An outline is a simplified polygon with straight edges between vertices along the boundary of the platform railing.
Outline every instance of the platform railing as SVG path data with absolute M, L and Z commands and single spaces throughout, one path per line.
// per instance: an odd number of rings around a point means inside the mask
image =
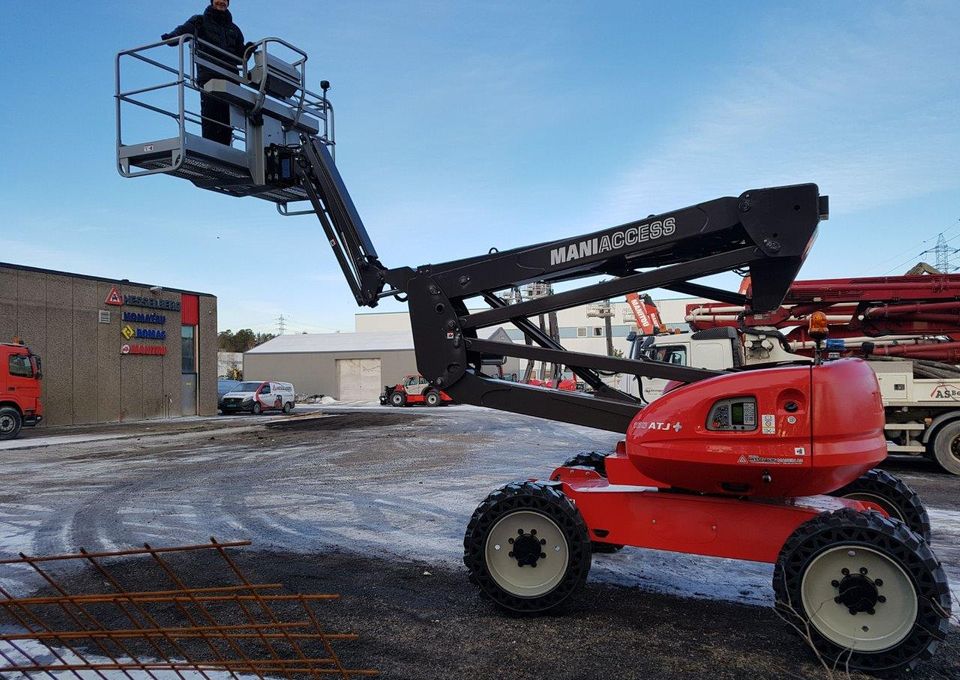
M 185 53 L 184 46 L 193 36 L 185 35 L 173 40 L 162 41 L 119 52 L 115 60 L 115 100 L 116 150 L 118 161 L 118 169 L 124 177 L 135 177 L 174 171 L 180 168 L 183 162 L 183 153 L 172 156 L 170 165 L 152 169 L 135 171 L 123 166 L 119 161 L 121 149 L 124 145 L 123 136 L 123 117 L 124 103 L 175 119 L 178 125 L 179 149 L 183 149 L 186 130 L 186 116 L 184 91 L 185 79 Z M 125 58 L 143 62 L 175 77 L 173 81 L 130 90 L 122 90 L 123 66 Z M 177 88 L 178 112 L 169 111 L 140 100 L 139 95 L 160 91 L 169 88 Z M 152 50 L 170 46 L 177 46 L 177 69 L 166 64 L 145 54 Z M 190 57 L 190 72 L 193 72 L 192 51 Z M 148 144 L 144 151 L 149 151 Z
M 293 111 L 293 128 L 297 127 L 307 115 L 316 119 L 320 128 L 319 140 L 333 152 L 335 143 L 333 108 L 326 96 L 310 90 L 306 85 L 307 52 L 279 38 L 267 37 L 249 45 L 241 57 L 188 34 L 121 51 L 115 59 L 115 94 L 117 159 L 119 173 L 127 178 L 162 173 L 175 173 L 183 167 L 187 151 L 186 136 L 206 121 L 230 127 L 232 137 L 246 146 L 246 130 L 220 121 L 213 121 L 188 108 L 187 91 L 204 94 L 203 83 L 219 78 L 241 85 L 256 96 L 254 110 L 245 112 L 248 122 L 271 114 L 264 106 L 270 99 Z M 176 125 L 176 136 L 167 135 L 164 141 L 173 146 L 169 161 L 157 167 L 135 169 L 130 158 L 124 112 L 126 106 L 171 119 Z M 127 73 L 134 62 L 145 65 L 162 76 L 154 81 L 149 77 L 135 88 L 125 87 Z M 149 95 L 172 89 L 176 91 L 176 104 L 161 106 L 146 100 Z M 271 58 L 277 52 L 295 55 L 292 62 L 277 57 L 292 71 L 285 72 L 271 68 Z M 269 90 L 268 82 L 279 80 L 289 85 L 293 93 L 285 98 Z M 142 154 L 154 152 L 153 141 L 160 141 L 154 136 L 147 140 L 136 139 L 131 146 L 143 145 Z M 128 148 L 127 157 L 121 161 L 121 151 Z M 172 55 L 165 51 L 175 49 Z

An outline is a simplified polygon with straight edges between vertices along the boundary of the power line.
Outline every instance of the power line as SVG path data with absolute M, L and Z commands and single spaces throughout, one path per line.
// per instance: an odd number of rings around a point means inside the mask
M 886 271 L 880 275 L 885 275 L 891 272 L 899 270 L 905 265 L 912 263 L 916 259 L 918 260 L 926 254 L 930 252 L 934 252 L 940 241 L 945 235 L 960 227 L 960 219 L 957 224 L 953 225 L 946 230 L 921 241 L 916 247 L 921 247 L 935 238 L 939 241 L 934 249 L 930 249 L 920 252 L 917 256 L 912 256 L 908 259 Z M 877 267 L 882 266 L 897 257 L 897 254 L 877 264 Z M 956 234 L 945 240 L 948 243 L 959 237 L 960 234 Z

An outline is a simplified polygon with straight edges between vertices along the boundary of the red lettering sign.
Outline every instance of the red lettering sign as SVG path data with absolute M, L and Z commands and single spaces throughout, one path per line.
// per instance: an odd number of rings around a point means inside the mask
M 121 354 L 126 355 L 140 355 L 163 356 L 167 355 L 167 348 L 161 345 L 159 346 L 136 344 L 125 344 L 121 346 Z

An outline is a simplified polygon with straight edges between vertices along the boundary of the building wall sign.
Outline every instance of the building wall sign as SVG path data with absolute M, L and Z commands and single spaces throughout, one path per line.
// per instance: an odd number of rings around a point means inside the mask
M 124 301 L 122 296 L 117 288 L 118 287 L 112 287 L 104 303 L 108 305 L 118 306 L 122 306 Z
M 164 346 L 133 344 L 123 344 L 120 351 L 122 355 L 142 355 L 165 356 L 167 353 L 167 348 Z
M 121 328 L 121 333 L 126 340 L 130 340 L 134 338 L 140 339 L 161 340 L 166 340 L 166 330 L 135 328 L 127 324 Z
M 166 316 L 158 314 L 148 313 L 150 314 L 131 312 L 123 312 L 123 321 L 127 322 L 143 324 L 151 324 L 164 325 L 166 322 Z
M 128 295 L 123 297 L 123 305 L 148 308 L 180 312 L 181 307 L 180 301 L 168 300 Z
M 121 306 L 125 305 L 129 306 L 140 307 L 178 312 L 181 311 L 181 301 L 159 299 L 147 297 L 129 295 L 125 296 L 121 294 L 118 288 L 114 285 L 111 289 L 105 301 L 106 305 Z M 165 319 L 163 316 L 164 320 L 158 322 L 150 321 L 145 323 L 164 323 Z M 125 321 L 134 319 L 124 319 Z

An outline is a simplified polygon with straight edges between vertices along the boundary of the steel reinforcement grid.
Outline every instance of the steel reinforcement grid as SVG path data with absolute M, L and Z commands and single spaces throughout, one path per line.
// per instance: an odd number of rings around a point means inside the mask
M 376 670 L 346 668 L 332 647 L 335 642 L 357 640 L 355 633 L 326 633 L 315 610 L 318 603 L 339 598 L 331 594 L 285 594 L 277 583 L 252 583 L 229 553 L 251 544 L 247 541 L 221 543 L 212 538 L 209 544 L 156 548 L 144 543 L 144 548 L 94 553 L 82 549 L 75 554 L 0 560 L 0 673 L 7 680 L 33 677 L 113 680 L 117 678 L 163 680 L 169 678 L 215 680 L 246 677 L 353 677 L 378 675 Z M 24 583 L 26 576 L 40 587 L 28 597 L 19 597 L 7 590 L 6 583 Z

